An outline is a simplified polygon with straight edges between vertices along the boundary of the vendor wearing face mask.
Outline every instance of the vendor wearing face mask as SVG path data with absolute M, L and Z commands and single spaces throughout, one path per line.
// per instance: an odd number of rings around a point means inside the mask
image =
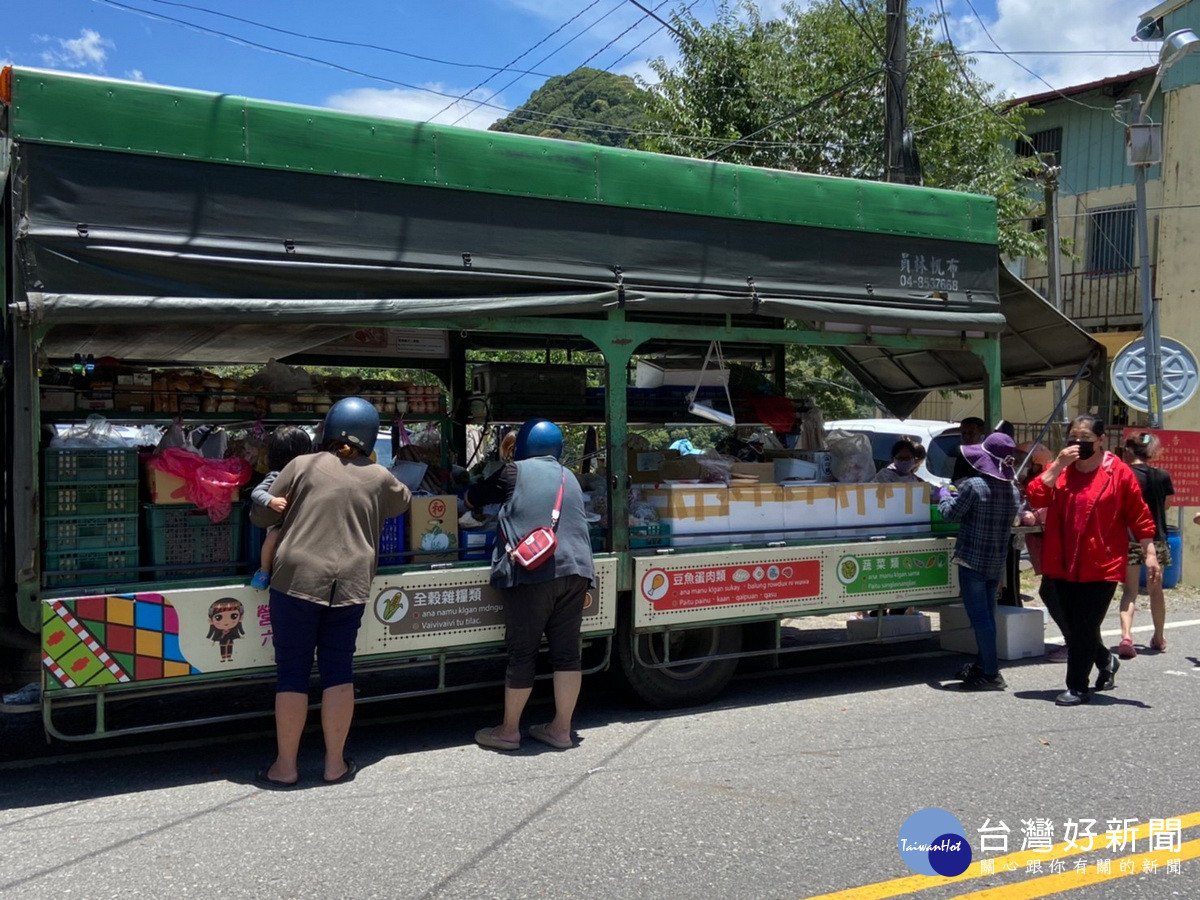
M 873 478 L 873 482 L 881 483 L 919 482 L 922 480 L 915 472 L 917 465 L 915 445 L 910 440 L 898 440 L 891 449 L 891 462 L 885 467 L 879 470 Z
M 1118 584 L 1123 583 L 1131 533 L 1141 546 L 1149 584 L 1155 584 L 1162 576 L 1153 541 L 1155 525 L 1134 475 L 1120 458 L 1104 449 L 1100 441 L 1104 433 L 1103 424 L 1087 414 L 1072 420 L 1068 441 L 1049 468 L 1027 485 L 1027 496 L 1033 509 L 1046 509 L 1042 566 L 1044 575 L 1051 580 L 1069 627 L 1066 690 L 1055 699 L 1060 706 L 1072 706 L 1090 701 L 1089 676 L 1093 663 L 1099 672 L 1093 690 L 1113 689 L 1119 662 L 1101 640 L 1100 629 Z

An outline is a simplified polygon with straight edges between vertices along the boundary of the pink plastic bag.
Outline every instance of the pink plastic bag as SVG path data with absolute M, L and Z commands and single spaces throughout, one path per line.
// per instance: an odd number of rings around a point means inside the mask
M 168 448 L 150 457 L 148 465 L 158 470 L 181 478 L 184 483 L 181 494 L 187 501 L 206 511 L 213 523 L 224 521 L 230 515 L 232 502 L 231 498 L 237 489 L 249 481 L 252 468 L 245 459 L 234 457 L 219 459 L 206 459 L 188 451 L 176 448 Z

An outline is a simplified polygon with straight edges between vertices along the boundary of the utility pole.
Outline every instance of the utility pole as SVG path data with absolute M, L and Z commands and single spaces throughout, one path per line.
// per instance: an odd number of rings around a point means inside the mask
M 886 72 L 885 129 L 885 163 L 886 181 L 896 183 L 918 183 L 920 175 L 912 171 L 912 151 L 906 152 L 906 139 L 911 146 L 912 135 L 907 133 L 906 89 L 907 71 L 906 49 L 907 45 L 907 0 L 886 0 L 886 27 L 884 68 Z
M 1044 183 L 1045 229 L 1047 248 L 1047 298 L 1058 312 L 1063 313 L 1061 283 L 1061 248 L 1059 228 L 1058 191 L 1058 179 L 1062 168 L 1055 164 L 1045 165 L 1043 172 Z M 1065 379 L 1060 379 L 1052 383 L 1052 397 L 1057 420 L 1052 425 L 1049 437 L 1055 447 L 1063 444 L 1062 427 L 1069 418 L 1064 407 L 1065 393 Z

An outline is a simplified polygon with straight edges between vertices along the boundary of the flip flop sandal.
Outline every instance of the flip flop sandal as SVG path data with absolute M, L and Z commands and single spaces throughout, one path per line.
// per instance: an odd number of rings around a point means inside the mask
M 531 727 L 529 733 L 531 737 L 554 748 L 562 750 L 569 749 L 575 745 L 571 739 L 565 742 L 557 739 L 550 734 L 545 724 L 539 724 Z
M 268 774 L 269 768 L 265 768 L 256 772 L 254 778 L 254 784 L 261 789 L 273 791 L 284 791 L 293 790 L 301 786 L 299 777 L 295 782 L 286 782 L 270 778 Z
M 1137 652 L 1131 639 L 1123 639 L 1119 642 L 1117 654 L 1121 659 L 1131 659 L 1137 657 Z
M 353 781 L 359 769 L 358 765 L 352 758 L 344 757 L 344 761 L 347 766 L 347 771 L 337 778 L 333 779 L 323 779 L 323 784 L 330 785 L 341 784 Z
M 494 728 L 483 728 L 476 732 L 474 738 L 475 742 L 483 747 L 503 751 L 513 751 L 518 750 L 520 746 L 520 742 L 507 740 L 497 737 L 494 733 Z

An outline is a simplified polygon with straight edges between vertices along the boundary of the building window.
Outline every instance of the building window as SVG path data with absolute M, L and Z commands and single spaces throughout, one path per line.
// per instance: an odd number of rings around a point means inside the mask
M 1018 156 L 1028 157 L 1039 156 L 1047 165 L 1057 165 L 1061 157 L 1062 143 L 1062 127 L 1042 131 L 1029 135 L 1029 140 L 1022 138 L 1018 139 L 1016 146 L 1016 152 Z
M 1134 232 L 1135 214 L 1133 205 L 1129 205 L 1093 211 L 1089 218 L 1089 271 L 1095 273 L 1128 272 L 1134 270 Z

